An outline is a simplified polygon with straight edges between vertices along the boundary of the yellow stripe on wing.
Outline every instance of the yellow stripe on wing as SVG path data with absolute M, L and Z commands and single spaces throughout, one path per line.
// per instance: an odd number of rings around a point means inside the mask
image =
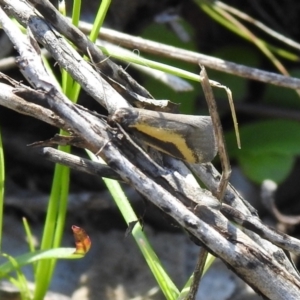
M 162 128 L 152 127 L 147 124 L 136 123 L 138 124 L 132 124 L 130 127 L 135 129 L 139 132 L 143 133 L 161 142 L 157 144 L 146 143 L 150 146 L 168 154 L 174 156 L 167 148 L 167 144 L 173 144 L 179 151 L 187 162 L 193 163 L 197 163 L 196 155 L 193 150 L 194 149 L 189 148 L 186 142 L 186 138 L 181 135 L 180 134 L 166 128 Z M 166 143 L 166 147 L 164 149 L 164 143 Z

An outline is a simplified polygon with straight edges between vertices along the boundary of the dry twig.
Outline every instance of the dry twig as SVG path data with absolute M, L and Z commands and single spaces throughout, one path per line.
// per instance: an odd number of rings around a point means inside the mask
M 108 130 L 105 122 L 70 102 L 55 86 L 48 75 L 42 71 L 42 64 L 38 54 L 30 42 L 17 43 L 25 37 L 14 27 L 1 8 L 0 13 L 0 23 L 16 46 L 18 51 L 21 55 L 20 65 L 23 69 L 23 73 L 34 86 L 40 88 L 36 92 L 47 104 L 50 110 L 62 120 L 67 128 L 77 137 L 81 147 L 85 147 L 95 153 L 102 147 L 101 155 L 111 169 L 124 181 L 132 186 L 150 201 L 175 220 L 201 244 L 231 267 L 240 277 L 254 288 L 257 292 L 270 299 L 300 299 L 300 277 L 282 250 L 265 239 L 250 231 L 237 228 L 229 221 L 235 217 L 238 221 L 242 216 L 246 220 L 252 220 L 256 217 L 254 211 L 238 194 L 230 185 L 227 189 L 224 198 L 224 203 L 229 205 L 228 212 L 223 209 L 216 198 L 209 192 L 200 188 L 194 180 L 190 180 L 192 175 L 183 163 L 170 157 L 166 159 L 166 167 L 158 167 L 149 160 L 145 160 L 143 155 L 125 139 L 119 140 Z M 128 105 L 126 101 L 116 93 L 107 83 L 102 81 L 100 77 L 52 28 L 48 26 L 45 20 L 35 15 L 31 7 L 27 5 L 27 17 L 21 17 L 24 12 L 22 5 L 27 2 L 19 1 L 0 0 L 1 7 L 29 27 L 37 41 L 45 46 L 61 66 L 67 70 L 97 101 L 104 105 L 108 105 L 113 112 L 115 108 Z M 216 191 L 218 187 L 220 176 L 210 163 L 192 167 L 211 191 Z M 279 234 L 277 237 L 284 247 L 291 244 L 291 239 Z M 98 90 L 92 88 L 91 83 L 97 86 Z M 67 32 L 70 26 L 65 23 Z M 100 88 L 104 84 L 105 92 Z M 105 95 L 113 95 L 106 99 Z M 268 238 L 272 233 L 267 233 Z

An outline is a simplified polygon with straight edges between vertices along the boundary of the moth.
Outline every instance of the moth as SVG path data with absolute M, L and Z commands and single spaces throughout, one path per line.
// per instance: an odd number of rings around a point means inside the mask
M 198 116 L 160 112 L 134 108 L 119 108 L 110 116 L 110 120 L 119 124 L 128 132 L 132 132 L 146 144 L 162 152 L 179 159 L 191 163 L 203 163 L 212 161 L 217 153 L 217 145 L 212 122 L 211 117 L 207 116 Z

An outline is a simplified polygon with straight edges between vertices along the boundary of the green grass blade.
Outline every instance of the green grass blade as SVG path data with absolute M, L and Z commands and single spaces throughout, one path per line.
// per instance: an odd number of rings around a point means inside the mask
M 74 0 L 74 3 L 72 13 L 72 24 L 76 26 L 78 26 L 80 18 L 81 6 L 81 0 Z
M 109 7 L 111 3 L 111 0 L 103 0 L 101 3 L 100 7 L 96 16 L 92 30 L 89 36 L 90 40 L 93 42 L 95 42 L 97 38 L 104 21 L 105 18 Z
M 110 0 L 105 0 L 103 1 L 102 1 L 96 16 L 96 18 L 93 24 L 93 27 L 89 36 L 90 40 L 93 42 L 95 42 L 97 38 L 106 15 L 106 14 L 111 2 Z M 69 92 L 70 99 L 78 99 L 79 94 L 81 89 L 81 87 L 76 81 L 72 87 L 72 91 Z
M 187 297 L 191 287 L 191 285 L 193 282 L 193 273 L 192 275 L 189 279 L 180 293 L 177 299 L 178 300 L 183 300 Z M 206 272 L 210 267 L 214 261 L 215 259 L 215 257 L 209 253 L 208 252 L 208 257 L 207 257 L 203 271 L 202 277 L 204 276 Z
M 5 174 L 4 153 L 3 148 L 1 133 L 1 130 L 0 132 L 0 253 L 2 248 L 2 243 L 3 225 L 3 217 L 4 199 L 4 192 Z
M 23 300 L 31 299 L 31 292 L 30 292 L 26 278 L 22 271 L 21 271 L 19 266 L 18 263 L 15 258 L 9 255 L 5 254 L 3 254 L 3 257 L 6 257 L 11 265 L 13 266 L 14 270 L 16 273 L 17 279 L 15 279 L 11 277 L 10 280 L 19 290 L 21 295 L 22 300 L 25 299 Z
M 24 228 L 28 243 L 30 252 L 34 252 L 35 250 L 34 241 L 32 233 L 30 229 L 30 227 L 26 218 L 24 216 L 22 219 Z
M 10 261 L 0 265 L 0 278 L 4 277 L 4 276 L 13 271 L 17 268 L 20 268 L 26 265 L 31 264 L 35 262 L 43 260 L 56 259 L 79 259 L 83 257 L 83 255 L 73 253 L 76 251 L 76 248 L 54 248 L 52 249 L 44 250 L 40 250 L 33 253 L 29 252 L 21 255 L 14 258 L 15 264 Z
M 55 165 L 54 177 L 49 202 L 47 210 L 47 214 L 44 229 L 41 245 L 41 250 L 46 250 L 51 248 L 53 244 L 53 239 L 54 239 L 56 223 L 59 205 L 62 176 L 63 166 L 59 165 Z M 34 295 L 35 300 L 43 299 L 44 296 L 49 286 L 52 274 L 50 274 L 51 270 L 51 260 L 46 261 L 46 260 L 38 263 L 35 276 L 36 280 L 36 287 Z
M 231 31 L 245 39 L 256 45 L 260 50 L 274 65 L 281 73 L 288 76 L 288 72 L 283 65 L 275 56 L 272 52 L 267 46 L 267 43 L 263 41 L 257 37 L 232 15 L 221 8 L 214 3 L 206 0 L 194 0 L 202 10 L 215 20 Z
M 133 228 L 131 233 L 134 238 L 146 261 L 148 265 L 159 285 L 167 300 L 175 300 L 179 293 L 178 289 L 165 271 L 162 265 L 157 256 L 150 245 L 143 231 L 138 219 L 120 185 L 117 181 L 105 178 L 103 178 L 106 185 L 118 207 L 125 220 L 128 225 L 133 222 L 137 222 Z M 101 160 L 101 163 L 105 163 L 99 158 L 95 157 L 95 155 L 89 151 L 87 151 L 92 160 L 97 161 Z
M 99 46 L 103 53 L 107 55 L 129 63 L 133 63 L 147 67 L 155 69 L 171 74 L 184 78 L 195 81 L 200 82 L 201 79 L 199 75 L 194 73 L 190 72 L 165 64 L 144 58 L 140 56 L 133 53 L 130 53 L 126 51 L 122 52 L 121 50 L 116 51 L 115 48 L 114 48 Z
M 32 253 L 36 252 L 35 251 L 34 241 L 33 236 L 26 218 L 24 216 L 22 219 L 24 228 L 25 230 L 26 237 L 28 242 L 29 250 Z M 33 263 L 33 271 L 34 276 L 36 274 L 36 270 L 37 264 L 35 263 Z
M 27 282 L 26 278 L 20 269 L 14 257 L 11 256 L 6 254 L 1 255 L 9 260 L 8 261 L 12 264 L 12 265 L 16 274 L 16 278 L 11 277 L 9 278 L 10 282 L 16 286 L 19 289 L 21 297 L 22 300 L 29 299 L 31 299 L 31 297 Z

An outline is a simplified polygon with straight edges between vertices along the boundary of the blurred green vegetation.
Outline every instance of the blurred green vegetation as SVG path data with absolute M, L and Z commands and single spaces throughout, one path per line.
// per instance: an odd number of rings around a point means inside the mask
M 295 160 L 300 151 L 300 124 L 296 121 L 292 121 L 287 118 L 283 119 L 280 115 L 266 118 L 253 115 L 248 118 L 246 124 L 238 115 L 242 145 L 242 150 L 237 149 L 234 132 L 230 130 L 226 133 L 226 142 L 229 154 L 232 160 L 236 161 L 249 179 L 259 184 L 266 179 L 272 179 L 278 183 L 283 182 L 292 170 Z M 194 91 L 177 93 L 157 80 L 145 76 L 143 84 L 157 99 L 167 99 L 181 104 L 180 109 L 181 113 L 192 114 L 207 114 L 206 105 L 197 103 L 198 99 L 203 96 L 201 86 L 195 82 L 189 82 L 193 85 Z M 261 68 L 262 61 L 267 59 L 256 47 L 249 46 L 249 42 L 245 42 L 241 39 L 241 43 L 237 42 L 216 48 L 210 55 L 222 59 L 254 68 Z M 191 38 L 187 43 L 182 42 L 176 34 L 163 24 L 152 23 L 141 34 L 144 38 L 198 52 L 194 39 L 195 29 L 185 20 L 179 21 Z M 266 105 L 273 109 L 300 109 L 299 97 L 296 91 L 271 85 L 263 85 L 260 99 L 253 99 L 253 105 L 257 103 Z M 243 103 L 252 93 L 248 79 L 243 78 L 218 71 L 207 69 L 209 78 L 227 86 L 232 91 L 234 103 Z M 196 73 L 200 72 L 199 67 L 165 58 L 158 58 L 154 56 L 141 54 L 148 58 Z M 226 93 L 220 89 L 214 89 L 215 96 L 218 102 L 223 101 L 228 101 Z M 300 72 L 293 63 L 290 71 L 291 76 L 299 77 Z M 219 109 L 221 117 L 229 112 L 227 108 L 223 111 Z M 221 107 L 228 107 L 226 103 Z
M 183 92 L 177 92 L 156 79 L 147 76 L 143 84 L 146 89 L 149 90 L 156 99 L 167 99 L 173 102 L 180 104 L 180 109 L 181 113 L 190 114 L 196 114 L 196 98 L 199 94 L 200 84 L 191 81 L 189 82 L 193 87 L 193 91 Z M 191 37 L 190 42 L 182 42 L 177 35 L 163 24 L 151 23 L 142 33 L 143 38 L 182 48 L 193 51 L 197 51 L 194 38 L 193 40 L 194 28 L 184 20 L 179 20 L 180 24 Z M 154 60 L 158 60 L 163 63 L 195 73 L 199 73 L 200 71 L 199 67 L 172 59 L 164 58 L 159 58 L 153 55 L 143 54 L 144 57 Z

